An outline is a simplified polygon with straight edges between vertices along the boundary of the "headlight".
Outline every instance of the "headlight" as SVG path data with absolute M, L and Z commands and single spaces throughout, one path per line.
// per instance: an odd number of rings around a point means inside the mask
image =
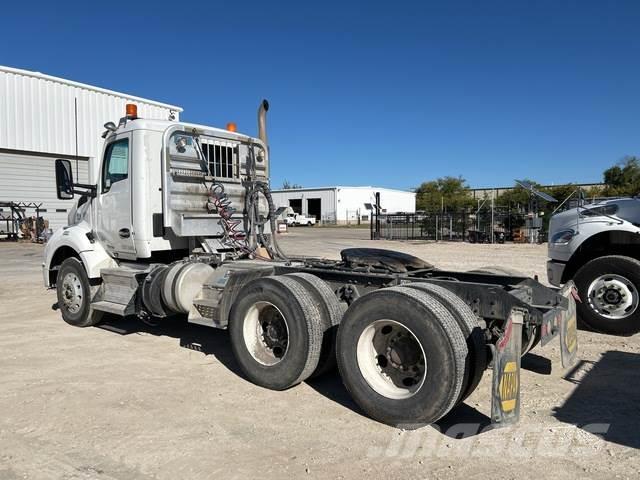
M 556 233 L 552 236 L 551 243 L 555 244 L 564 245 L 568 244 L 575 234 L 575 231 L 571 229 L 565 229 L 567 230 L 562 230 Z

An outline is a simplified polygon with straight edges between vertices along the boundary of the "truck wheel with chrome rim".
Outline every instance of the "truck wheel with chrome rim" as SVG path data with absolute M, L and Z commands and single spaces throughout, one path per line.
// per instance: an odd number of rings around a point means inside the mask
M 230 312 L 229 327 L 232 349 L 241 369 L 248 379 L 258 385 L 275 390 L 284 390 L 307 379 L 317 367 L 321 351 L 324 329 L 320 311 L 309 292 L 295 280 L 282 276 L 260 278 L 249 282 L 238 294 L 237 299 Z
M 57 277 L 56 282 L 58 305 L 64 320 L 71 325 L 80 327 L 84 327 L 96 325 L 102 319 L 103 313 L 98 311 L 94 311 L 90 304 L 99 287 L 90 285 L 90 283 L 83 265 L 79 259 L 75 258 L 68 258 L 62 262 Z
M 456 321 L 448 310 L 429 293 L 412 288 L 401 286 L 381 289 L 357 299 L 348 309 L 339 327 L 337 341 L 337 354 L 338 366 L 345 386 L 359 406 L 372 418 L 391 425 L 411 429 L 435 422 L 446 414 L 460 398 L 465 377 L 465 363 L 468 352 L 466 341 Z
M 640 261 L 629 257 L 613 255 L 597 258 L 590 261 L 578 270 L 574 278 L 581 301 L 577 305 L 579 320 L 591 329 L 604 333 L 623 335 L 628 335 L 640 331 L 640 267 Z

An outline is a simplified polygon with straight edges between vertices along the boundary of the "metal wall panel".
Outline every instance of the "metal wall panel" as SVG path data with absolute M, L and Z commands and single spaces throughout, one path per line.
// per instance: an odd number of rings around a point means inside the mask
M 301 200 L 302 214 L 308 215 L 308 199 L 320 199 L 321 205 L 321 221 L 331 221 L 335 222 L 336 218 L 336 190 L 332 187 L 323 189 L 304 189 L 284 190 L 274 191 L 272 195 L 275 206 L 277 208 L 290 206 L 289 200 Z
M 40 215 L 50 221 L 50 228 L 54 229 L 67 225 L 67 213 L 75 204 L 75 200 L 71 201 L 58 200 L 56 196 L 55 181 L 55 158 L 30 155 L 15 154 L 0 152 L 0 201 L 26 202 L 42 203 L 42 208 L 48 210 Z M 76 176 L 76 161 L 72 161 L 74 177 L 81 183 L 86 183 L 88 178 L 88 160 L 77 160 L 78 172 Z M 28 217 L 36 214 L 35 209 L 29 207 L 25 212 Z
M 126 102 L 138 104 L 138 116 L 146 118 L 167 120 L 172 113 L 177 121 L 181 108 L 45 75 L 37 73 L 0 66 L 0 148 L 63 155 L 76 155 L 76 120 L 75 105 L 77 100 L 78 148 L 77 155 L 83 157 L 97 157 L 101 154 L 103 125 L 110 120 L 116 123 L 124 115 Z

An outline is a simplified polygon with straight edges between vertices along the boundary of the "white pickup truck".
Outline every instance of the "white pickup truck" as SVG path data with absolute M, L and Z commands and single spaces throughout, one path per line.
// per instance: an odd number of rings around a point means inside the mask
M 286 222 L 288 226 L 298 226 L 302 225 L 307 226 L 312 226 L 316 224 L 316 217 L 308 217 L 304 215 L 296 213 L 289 213 L 286 218 Z

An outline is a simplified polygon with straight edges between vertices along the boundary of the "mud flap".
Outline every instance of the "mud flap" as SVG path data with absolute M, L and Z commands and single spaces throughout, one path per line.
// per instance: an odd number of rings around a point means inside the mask
M 580 301 L 574 283 L 571 281 L 564 285 L 560 292 L 568 301 L 568 309 L 562 314 L 559 327 L 560 327 L 561 363 L 563 368 L 569 368 L 575 364 L 577 357 L 578 348 L 577 325 L 577 319 L 576 300 Z
M 520 406 L 520 365 L 523 323 L 526 311 L 514 308 L 511 312 L 502 335 L 493 348 L 493 368 L 491 420 L 494 426 L 502 426 L 514 424 L 519 420 Z
M 561 351 L 561 363 L 563 368 L 570 368 L 576 361 L 578 349 L 577 330 L 577 320 L 576 301 L 580 301 L 574 283 L 571 281 L 565 284 L 559 291 L 566 301 L 560 309 L 555 309 L 548 312 L 544 315 L 541 326 L 541 346 L 545 346 L 556 337 L 559 336 Z

